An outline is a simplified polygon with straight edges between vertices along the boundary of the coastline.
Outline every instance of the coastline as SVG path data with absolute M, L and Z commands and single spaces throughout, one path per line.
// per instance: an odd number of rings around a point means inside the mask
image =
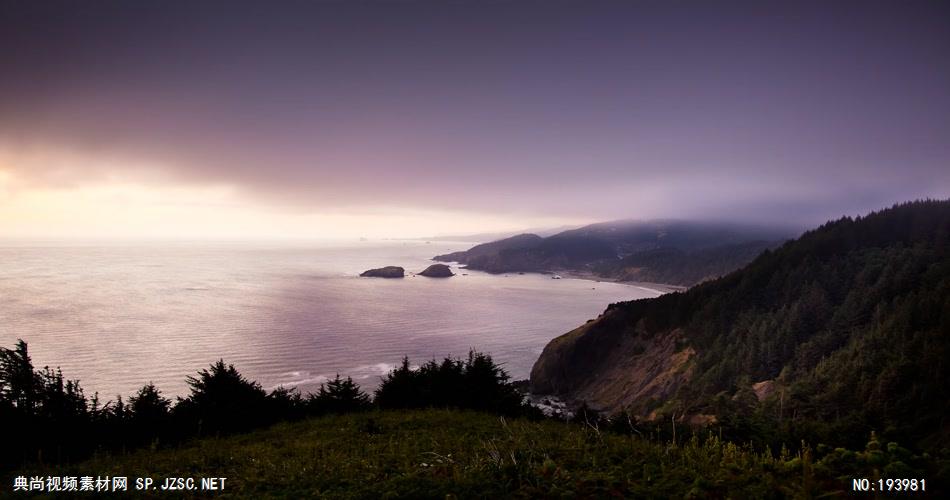
M 492 275 L 531 274 L 552 275 L 556 274 L 566 279 L 575 279 L 596 282 L 606 282 L 636 287 L 648 291 L 662 294 L 685 291 L 690 287 L 661 283 L 619 280 L 614 278 L 600 276 L 588 271 L 572 270 L 523 271 L 511 271 L 494 273 L 478 269 L 473 269 L 454 261 L 449 262 L 437 261 L 430 259 L 434 262 L 444 263 L 451 266 L 455 266 L 460 272 L 466 270 L 486 273 Z
M 528 387 L 524 395 L 531 405 L 539 409 L 547 415 L 565 418 L 572 418 L 580 408 L 586 407 L 599 412 L 598 408 L 587 406 L 587 402 L 580 400 L 569 398 L 563 395 L 535 393 L 530 391 L 530 378 L 526 381 Z M 557 274 L 566 279 L 575 279 L 596 282 L 605 282 L 631 286 L 663 295 L 669 293 L 686 291 L 688 287 L 660 283 L 625 281 L 600 276 L 590 272 L 561 270 L 561 271 L 548 271 L 535 273 L 550 275 Z
M 581 271 L 569 271 L 565 270 L 556 272 L 561 276 L 568 279 L 578 279 L 599 282 L 607 282 L 637 287 L 649 291 L 655 292 L 662 294 L 686 291 L 688 287 L 676 285 L 649 282 L 627 281 L 604 277 L 589 272 Z M 543 274 L 554 274 L 554 272 L 544 272 Z

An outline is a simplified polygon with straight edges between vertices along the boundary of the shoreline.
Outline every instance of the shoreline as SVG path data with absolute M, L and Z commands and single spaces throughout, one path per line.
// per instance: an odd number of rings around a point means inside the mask
M 453 265 L 460 271 L 466 270 L 479 272 L 497 276 L 502 275 L 523 274 L 558 275 L 566 279 L 575 279 L 596 282 L 601 282 L 612 283 L 636 287 L 648 291 L 657 293 L 661 295 L 669 293 L 686 291 L 689 287 L 662 283 L 618 280 L 618 279 L 600 276 L 586 271 L 573 270 L 541 271 L 510 271 L 494 273 L 478 269 L 468 268 L 467 265 L 462 265 L 455 261 L 447 262 L 431 260 L 434 262 L 439 262 L 449 265 Z
M 655 292 L 662 294 L 685 291 L 689 287 L 661 283 L 630 281 L 626 281 L 599 276 L 589 272 L 579 271 L 561 271 L 556 273 L 567 279 L 578 279 L 597 282 L 606 282 L 632 286 L 649 291 Z M 555 274 L 555 272 L 545 272 L 539 274 Z

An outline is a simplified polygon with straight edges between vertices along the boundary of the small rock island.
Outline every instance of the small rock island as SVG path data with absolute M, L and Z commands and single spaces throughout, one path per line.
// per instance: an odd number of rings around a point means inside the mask
M 395 278 L 402 278 L 405 276 L 405 272 L 404 268 L 396 266 L 387 266 L 380 268 L 367 270 L 359 275 L 362 277 Z
M 455 275 L 446 264 L 434 264 L 417 274 L 424 276 L 434 278 L 445 278 L 450 277 Z

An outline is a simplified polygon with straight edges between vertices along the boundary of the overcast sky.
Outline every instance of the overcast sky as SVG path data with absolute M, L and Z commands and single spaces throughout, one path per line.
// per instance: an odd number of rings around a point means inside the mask
M 844 214 L 857 214 L 903 200 L 950 196 L 950 12 L 947 2 L 634 2 L 560 1 L 138 2 L 49 2 L 0 0 L 0 236 L 168 235 L 269 236 L 420 236 L 623 218 L 736 218 L 767 222 L 812 224 Z

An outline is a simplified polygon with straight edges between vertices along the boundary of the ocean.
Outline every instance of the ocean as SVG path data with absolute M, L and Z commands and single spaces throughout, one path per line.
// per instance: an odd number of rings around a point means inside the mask
M 394 264 L 416 273 L 428 266 L 433 255 L 468 248 L 472 243 L 408 241 L 368 241 L 343 243 L 6 243 L 0 244 L 0 346 L 10 348 L 19 337 L 28 342 L 34 366 L 61 367 L 66 378 L 79 379 L 88 397 L 98 391 L 102 400 L 127 397 L 147 382 L 154 382 L 168 397 L 188 394 L 185 378 L 221 358 L 267 390 L 283 385 L 309 393 L 334 374 L 353 377 L 363 388 L 371 391 L 391 368 L 407 355 L 413 364 L 447 356 L 465 357 L 470 348 L 491 354 L 515 379 L 523 379 L 548 341 L 598 315 L 612 302 L 657 296 L 661 292 L 646 287 L 575 279 L 555 280 L 540 274 L 494 275 L 452 267 L 458 276 L 444 279 L 408 276 L 403 279 L 359 278 L 360 271 Z

